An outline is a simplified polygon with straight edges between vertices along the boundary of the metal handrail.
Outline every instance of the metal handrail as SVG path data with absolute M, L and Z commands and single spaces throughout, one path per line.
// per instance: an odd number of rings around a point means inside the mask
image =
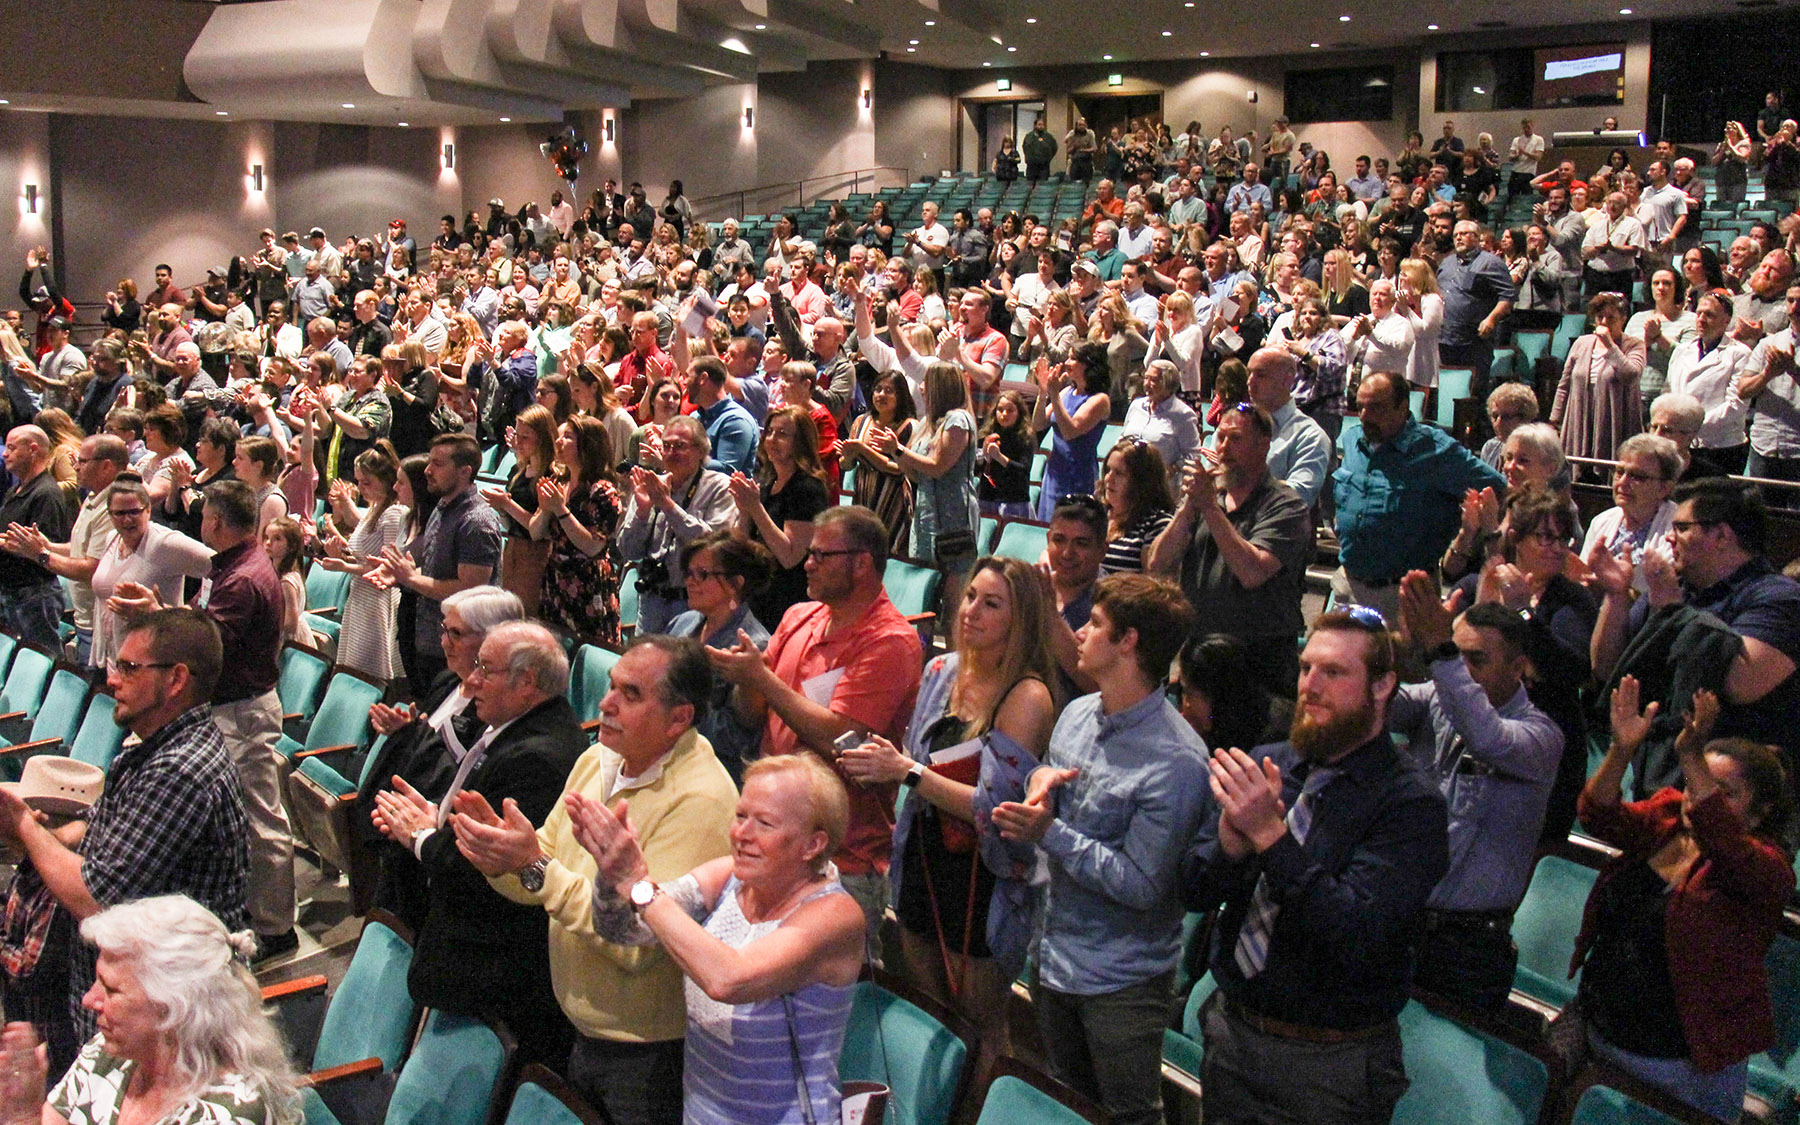
M 704 220 L 715 217 L 710 213 L 716 204 L 734 200 L 736 206 L 718 217 L 741 217 L 745 214 L 747 198 L 793 189 L 796 194 L 796 205 L 805 205 L 806 184 L 827 181 L 835 185 L 826 192 L 814 192 L 815 200 L 823 194 L 830 194 L 848 185 L 850 194 L 858 191 L 865 175 L 873 182 L 878 172 L 900 172 L 900 183 L 911 182 L 910 168 L 901 166 L 883 165 L 847 170 L 830 174 L 776 182 L 698 198 L 690 201 L 698 218 Z M 771 200 L 777 207 L 786 201 Z
M 1737 474 L 1731 474 L 1730 479 L 1754 484 L 1762 488 L 1789 489 L 1800 489 L 1800 482 L 1788 481 Z M 1609 470 L 1620 463 L 1612 460 L 1567 455 L 1565 459 L 1570 463 L 1603 467 Z

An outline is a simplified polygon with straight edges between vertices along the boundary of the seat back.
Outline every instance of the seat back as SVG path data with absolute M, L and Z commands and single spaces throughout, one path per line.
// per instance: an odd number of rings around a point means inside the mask
M 907 616 L 935 611 L 935 605 L 940 576 L 936 570 L 899 560 L 889 560 L 883 574 L 883 586 L 888 596 L 900 613 Z
M 857 983 L 839 1066 L 841 1081 L 864 1080 L 883 1082 L 892 1090 L 887 1119 L 895 1125 L 918 1125 L 950 1119 L 969 1052 L 964 1040 L 923 1009 L 871 981 Z
M 599 718 L 601 701 L 610 689 L 610 673 L 620 658 L 620 654 L 599 646 L 582 644 L 576 655 L 570 677 L 569 701 L 578 718 L 585 723 Z
M 22 712 L 26 720 L 35 720 L 55 669 L 55 661 L 49 654 L 32 647 L 19 645 L 3 688 L 0 692 L 0 713 Z
M 339 672 L 332 676 L 328 689 L 308 730 L 305 744 L 308 749 L 347 744 L 365 747 L 371 739 L 369 708 L 383 698 L 384 689 L 348 672 Z
M 306 608 L 312 612 L 341 610 L 347 599 L 350 577 L 347 572 L 335 571 L 314 565 L 306 576 Z
M 394 1087 L 385 1118 L 386 1125 L 482 1125 L 488 1120 L 495 1097 L 508 1072 L 511 1054 L 504 1040 L 492 1027 L 478 1019 L 435 1010 L 428 1016 L 423 1030 Z
M 309 720 L 330 673 L 330 664 L 319 654 L 293 644 L 282 647 L 277 692 L 284 714 L 299 714 L 303 720 Z
M 1409 1001 L 1399 1017 L 1409 1088 L 1395 1109 L 1393 1120 L 1398 1125 L 1423 1125 L 1450 1120 L 1477 1121 L 1489 1125 L 1531 1125 L 1537 1121 L 1548 1091 L 1549 1067 L 1523 1049 L 1460 1024 L 1424 1007 L 1416 1001 Z
M 14 655 L 18 648 L 18 640 L 9 634 L 0 634 L 0 675 L 4 675 L 10 668 Z
M 384 1072 L 391 1072 L 404 1057 L 415 1014 L 406 980 L 413 956 L 412 944 L 386 923 L 372 918 L 365 923 L 355 952 L 328 1006 L 313 1055 L 312 1070 L 323 1070 L 373 1057 L 381 1059 Z
M 1031 1122 L 1037 1125 L 1085 1125 L 1086 1118 L 1017 1077 L 1002 1075 L 989 1084 L 977 1125 L 1011 1125 L 1018 1122 Z
M 1471 397 L 1473 370 L 1466 368 L 1440 368 L 1435 417 L 1436 424 L 1443 429 L 1452 431 L 1455 427 L 1455 408 L 1457 401 Z
M 504 1125 L 604 1125 L 604 1118 L 562 1079 L 541 1065 L 533 1064 L 525 1067 L 515 1090 Z
M 105 692 L 97 692 L 92 695 L 80 727 L 73 740 L 70 752 L 72 758 L 94 766 L 106 772 L 122 746 L 126 730 L 114 721 L 115 701 L 113 696 Z
M 1627 1094 L 1609 1086 L 1596 1084 L 1588 1087 L 1580 1096 L 1569 1125 L 1683 1125 L 1676 1119 L 1653 1109 Z
M 1530 885 L 1513 921 L 1512 933 L 1520 953 L 1513 987 L 1536 999 L 1560 1008 L 1573 998 L 1580 977 L 1569 978 L 1568 967 L 1580 927 L 1583 910 L 1597 874 L 1595 870 L 1557 856 L 1546 856 L 1538 863 Z
M 1017 558 L 1028 563 L 1035 565 L 1044 552 L 1047 542 L 1048 527 L 1034 523 L 1018 521 L 1009 521 L 1003 525 L 993 553 L 999 556 Z
M 1765 961 L 1776 1028 L 1776 1043 L 1766 1051 L 1750 1058 L 1749 1089 L 1772 1105 L 1791 1106 L 1800 1092 L 1800 942 L 1788 936 L 1777 936 L 1772 943 Z
M 83 710 L 91 685 L 83 675 L 65 666 L 56 670 L 51 679 L 31 728 L 30 742 L 54 738 L 64 743 L 72 742 L 81 722 Z

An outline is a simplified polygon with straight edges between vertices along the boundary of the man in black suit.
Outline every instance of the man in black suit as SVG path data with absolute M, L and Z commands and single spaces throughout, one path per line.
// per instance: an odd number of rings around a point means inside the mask
M 431 1007 L 498 1018 L 518 1037 L 523 1058 L 563 1069 L 574 1033 L 551 988 L 546 915 L 539 906 L 513 904 L 498 894 L 459 851 L 453 832 L 442 831 L 452 798 L 461 790 L 480 794 L 496 809 L 512 803 L 535 824 L 541 824 L 560 796 L 570 770 L 588 743 L 565 697 L 570 670 L 561 646 L 548 630 L 531 622 L 510 622 L 489 630 L 465 687 L 487 729 L 463 759 L 443 801 L 433 805 L 398 776 L 393 790 L 376 795 L 375 824 L 389 837 L 413 850 L 427 874 L 429 899 L 407 982 L 415 1002 Z

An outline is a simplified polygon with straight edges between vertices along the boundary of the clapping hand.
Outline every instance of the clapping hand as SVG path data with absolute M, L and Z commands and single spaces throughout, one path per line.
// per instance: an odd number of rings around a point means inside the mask
M 7 1022 L 0 1034 L 0 1120 L 7 1122 L 35 1122 L 40 1120 L 44 1105 L 48 1069 L 47 1048 L 40 1040 L 33 1026 L 27 1022 Z
M 1712 691 L 1702 688 L 1693 692 L 1691 709 L 1683 715 L 1683 726 L 1675 745 L 1678 754 L 1685 756 L 1703 751 L 1720 714 L 1721 706 L 1718 696 Z
M 1211 789 L 1220 806 L 1220 842 L 1228 857 L 1238 860 L 1251 850 L 1262 852 L 1274 845 L 1286 832 L 1286 808 L 1282 798 L 1282 772 L 1274 762 L 1266 758 L 1259 764 L 1240 748 L 1214 750 L 1211 765 Z
M 1586 556 L 1586 562 L 1595 583 L 1605 596 L 1623 597 L 1632 589 L 1635 568 L 1628 551 L 1615 557 L 1607 548 L 1605 542 L 1597 540 Z
M 1461 608 L 1462 592 L 1453 590 L 1448 600 L 1440 601 L 1435 583 L 1424 571 L 1416 570 L 1407 573 L 1401 580 L 1399 594 L 1400 624 L 1402 633 L 1418 648 L 1428 652 L 1452 640 L 1455 617 Z
M 409 848 L 419 833 L 434 826 L 436 821 L 436 807 L 401 777 L 395 774 L 392 789 L 379 791 L 375 795 L 376 807 L 371 814 L 372 823 L 383 835 Z
M 861 745 L 844 750 L 839 754 L 837 761 L 843 773 L 852 780 L 863 784 L 874 783 L 897 782 L 909 772 L 914 761 L 904 754 L 890 741 L 878 735 L 870 734 Z
M 747 515 L 752 513 L 761 507 L 760 488 L 756 481 L 740 472 L 734 472 L 730 478 L 729 492 L 739 511 Z
M 464 789 L 452 799 L 453 811 L 447 822 L 455 835 L 459 852 L 484 875 L 497 876 L 518 870 L 536 861 L 542 854 L 534 827 L 512 798 L 504 798 L 501 813 L 497 814 L 482 794 Z
M 387 736 L 394 734 L 419 718 L 419 711 L 411 705 L 392 706 L 378 702 L 370 706 L 370 722 L 373 729 L 380 735 Z
M 723 678 L 734 684 L 741 685 L 747 683 L 759 674 L 768 670 L 765 654 L 754 644 L 746 632 L 739 630 L 738 643 L 733 647 L 721 649 L 708 646 L 706 651 L 714 670 Z
M 48 540 L 35 525 L 23 525 L 13 522 L 0 537 L 0 548 L 12 554 L 33 558 L 48 550 Z
M 548 477 L 542 477 L 537 486 L 540 506 L 544 507 L 552 516 L 559 519 L 568 512 L 568 487 L 565 483 L 556 481 Z
M 1642 569 L 1647 588 L 1647 596 L 1651 606 L 1658 608 L 1679 603 L 1682 599 L 1679 580 L 1668 540 L 1653 542 L 1645 547 L 1642 558 Z
M 596 881 L 612 885 L 622 898 L 634 883 L 648 876 L 648 866 L 643 856 L 636 831 L 630 822 L 627 799 L 621 798 L 611 811 L 601 802 L 592 800 L 572 790 L 565 799 L 576 839 L 596 861 Z
M 135 582 L 121 582 L 115 586 L 113 595 L 106 602 L 107 610 L 121 617 L 132 618 L 164 608 L 155 592 L 142 584 Z
M 878 423 L 869 426 L 864 435 L 864 443 L 870 448 L 886 457 L 892 457 L 897 446 L 897 436 L 892 429 Z
M 1477 601 L 1500 604 L 1515 611 L 1521 611 L 1529 606 L 1532 592 L 1530 580 L 1518 566 L 1507 562 L 1500 556 L 1494 556 L 1483 568 L 1477 589 Z
M 1028 782 L 1026 798 L 1023 802 L 1003 802 L 993 810 L 992 821 L 1004 839 L 1035 844 L 1042 840 L 1055 816 L 1052 793 L 1057 789 L 1075 780 L 1079 775 L 1079 770 L 1041 768 L 1032 773 Z

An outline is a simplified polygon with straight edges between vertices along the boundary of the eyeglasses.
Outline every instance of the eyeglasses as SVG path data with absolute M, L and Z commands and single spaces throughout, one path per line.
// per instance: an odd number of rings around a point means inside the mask
M 1672 530 L 1677 533 L 1684 533 L 1690 530 L 1718 526 L 1721 521 L 1672 520 L 1670 525 Z
M 1541 528 L 1525 533 L 1521 538 L 1534 541 L 1546 546 L 1556 545 L 1561 546 L 1567 546 L 1567 539 L 1552 529 Z
M 171 662 L 137 662 L 115 659 L 109 663 L 109 670 L 117 672 L 121 676 L 134 676 L 141 671 L 147 669 L 167 669 L 177 666 Z
M 110 510 L 109 513 L 113 519 L 128 518 L 136 518 L 144 515 L 145 509 L 141 508 L 118 510 Z
M 454 640 L 463 640 L 478 635 L 477 631 L 468 629 L 450 627 L 441 623 L 439 629 L 440 636 Z
M 688 568 L 685 573 L 687 579 L 691 581 L 704 582 L 715 579 L 723 580 L 731 576 L 728 571 L 716 569 Z
M 1526 416 L 1523 412 L 1503 411 L 1490 413 L 1490 419 L 1494 422 L 1522 422 L 1526 420 Z
M 854 548 L 849 549 L 827 550 L 812 548 L 806 552 L 806 561 L 821 562 L 828 558 L 835 557 L 869 553 L 867 550 Z
M 663 443 L 663 448 L 665 452 L 696 449 L 697 445 L 693 442 L 689 440 L 673 440 L 665 439 Z
M 1615 480 L 1620 479 L 1628 479 L 1637 483 L 1649 483 L 1662 481 L 1667 479 L 1659 475 L 1654 475 L 1618 466 L 1614 468 L 1612 474 Z

